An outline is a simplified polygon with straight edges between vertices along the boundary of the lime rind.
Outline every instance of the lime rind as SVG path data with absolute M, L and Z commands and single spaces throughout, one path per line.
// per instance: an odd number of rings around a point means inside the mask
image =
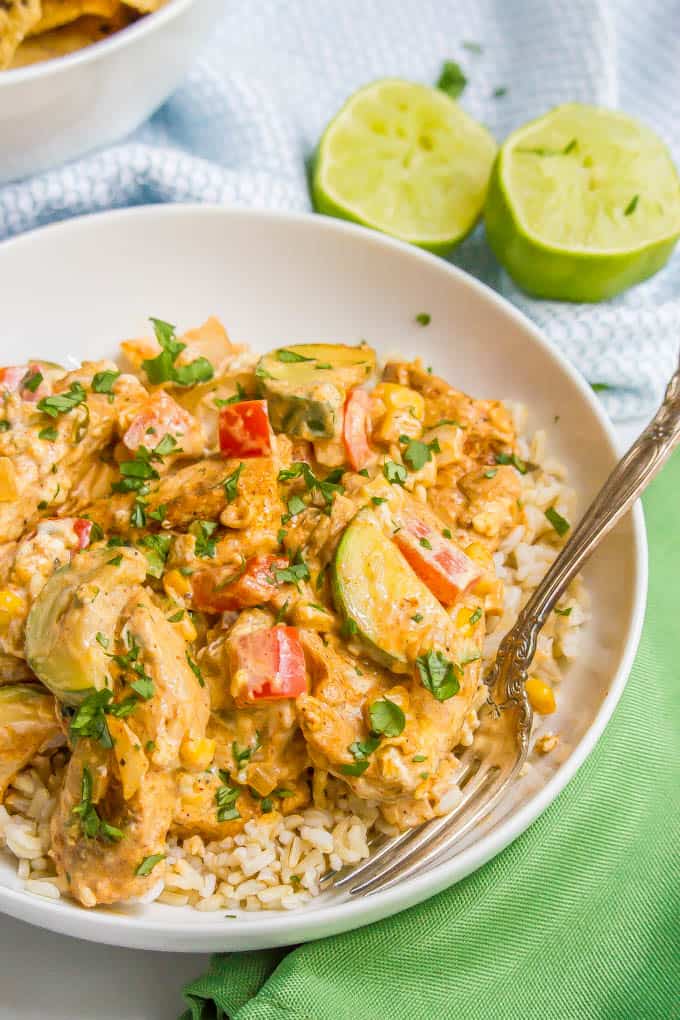
M 481 215 L 496 147 L 492 136 L 441 91 L 396 79 L 384 79 L 366 86 L 353 95 L 328 126 L 318 146 L 312 178 L 312 196 L 316 211 L 360 223 L 440 254 L 450 251 L 475 225 Z
M 490 245 L 501 262 L 520 287 L 535 296 L 569 301 L 596 301 L 609 298 L 656 273 L 666 263 L 680 234 L 680 182 L 665 145 L 646 127 L 620 113 L 569 103 L 515 131 L 503 146 L 493 167 L 485 211 L 486 232 Z

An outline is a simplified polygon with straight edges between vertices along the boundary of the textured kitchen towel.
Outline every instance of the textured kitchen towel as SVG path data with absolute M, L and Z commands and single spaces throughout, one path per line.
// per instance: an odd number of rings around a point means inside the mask
M 189 986 L 187 1020 L 465 1020 L 680 1020 L 680 688 L 678 619 L 680 615 L 680 519 L 676 511 L 680 489 L 680 456 L 678 452 L 644 499 L 650 546 L 650 587 L 646 624 L 634 669 L 615 714 L 592 755 L 549 809 L 506 850 L 473 875 L 425 903 L 367 928 L 295 948 L 215 957 L 210 972 Z
M 125 143 L 39 177 L 0 189 L 0 238 L 73 214 L 148 202 L 197 201 L 298 210 L 309 210 L 304 166 L 327 121 L 351 92 L 372 79 L 390 75 L 434 83 L 444 58 L 458 59 L 470 80 L 461 105 L 489 126 L 499 141 L 520 124 L 570 99 L 618 107 L 645 120 L 661 134 L 680 163 L 680 0 L 256 0 L 225 0 L 223 16 L 187 81 L 154 118 Z M 601 397 L 612 415 L 620 420 L 648 413 L 671 372 L 680 335 L 680 254 L 657 278 L 604 305 L 590 306 L 533 301 L 519 293 L 488 251 L 480 228 L 455 254 L 454 260 L 524 308 L 590 381 L 617 387 Z M 464 47 L 465 41 L 480 44 L 481 54 Z M 492 98 L 497 87 L 508 88 L 504 97 Z

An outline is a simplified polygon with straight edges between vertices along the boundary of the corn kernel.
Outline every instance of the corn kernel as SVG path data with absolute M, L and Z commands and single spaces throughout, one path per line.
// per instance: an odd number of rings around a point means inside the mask
M 0 626 L 6 626 L 14 619 L 23 616 L 26 610 L 26 603 L 23 597 L 11 589 L 0 589 Z
M 492 555 L 486 546 L 479 542 L 473 542 L 465 548 L 466 555 L 472 559 L 486 570 L 492 570 L 494 566 Z
M 456 618 L 456 626 L 463 636 L 471 636 L 474 624 L 470 622 L 477 613 L 476 620 L 482 616 L 478 609 L 470 609 L 463 607 L 458 610 Z
M 191 593 L 192 588 L 190 580 L 186 577 L 177 569 L 172 569 L 165 574 L 163 578 L 163 585 L 167 595 L 171 598 L 175 598 L 182 599 Z
M 0 502 L 8 502 L 14 500 L 18 494 L 18 489 L 16 481 L 16 471 L 13 462 L 7 457 L 0 457 Z
M 216 746 L 216 741 L 211 738 L 204 737 L 195 739 L 188 738 L 183 741 L 180 752 L 183 763 L 187 766 L 202 769 L 208 767 L 214 758 Z
M 385 442 L 395 442 L 401 434 L 408 435 L 411 439 L 421 435 L 425 411 L 425 404 L 422 395 L 413 389 L 399 384 L 382 382 L 373 389 L 373 398 L 381 402 L 385 408 L 385 412 L 374 434 L 379 439 Z
M 554 693 L 552 687 L 542 681 L 539 678 L 531 676 L 526 683 L 526 690 L 528 699 L 533 709 L 541 715 L 545 715 L 553 713 L 556 709 L 556 702 Z
M 185 613 L 181 620 L 177 621 L 173 625 L 182 637 L 189 643 L 195 642 L 197 635 L 197 631 L 189 615 Z

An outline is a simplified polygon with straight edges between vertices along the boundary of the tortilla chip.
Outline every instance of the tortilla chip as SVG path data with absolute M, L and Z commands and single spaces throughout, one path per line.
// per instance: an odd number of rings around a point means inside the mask
M 41 34 L 70 23 L 85 15 L 94 15 L 108 19 L 113 18 L 120 6 L 120 0 L 42 0 L 42 15 L 39 21 L 26 35 L 30 37 Z
M 132 7 L 139 12 L 143 14 L 153 13 L 167 2 L 167 0 L 125 0 L 126 4 Z
M 0 69 L 5 69 L 11 66 L 15 52 L 25 36 L 40 19 L 41 15 L 41 0 L 4 0 L 0 5 Z
M 99 41 L 124 27 L 133 20 L 133 15 L 123 14 L 107 20 L 94 16 L 84 16 L 69 24 L 23 41 L 15 53 L 11 66 L 16 68 L 61 57 Z

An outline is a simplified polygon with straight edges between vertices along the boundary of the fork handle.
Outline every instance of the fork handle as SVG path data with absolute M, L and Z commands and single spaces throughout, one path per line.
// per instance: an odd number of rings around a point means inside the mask
M 532 658 L 538 633 L 558 600 L 595 548 L 630 508 L 641 493 L 656 475 L 680 441 L 680 365 L 669 383 L 662 403 L 653 419 L 618 463 L 602 488 L 591 503 L 577 526 L 519 616 L 513 631 L 533 635 L 528 639 Z

